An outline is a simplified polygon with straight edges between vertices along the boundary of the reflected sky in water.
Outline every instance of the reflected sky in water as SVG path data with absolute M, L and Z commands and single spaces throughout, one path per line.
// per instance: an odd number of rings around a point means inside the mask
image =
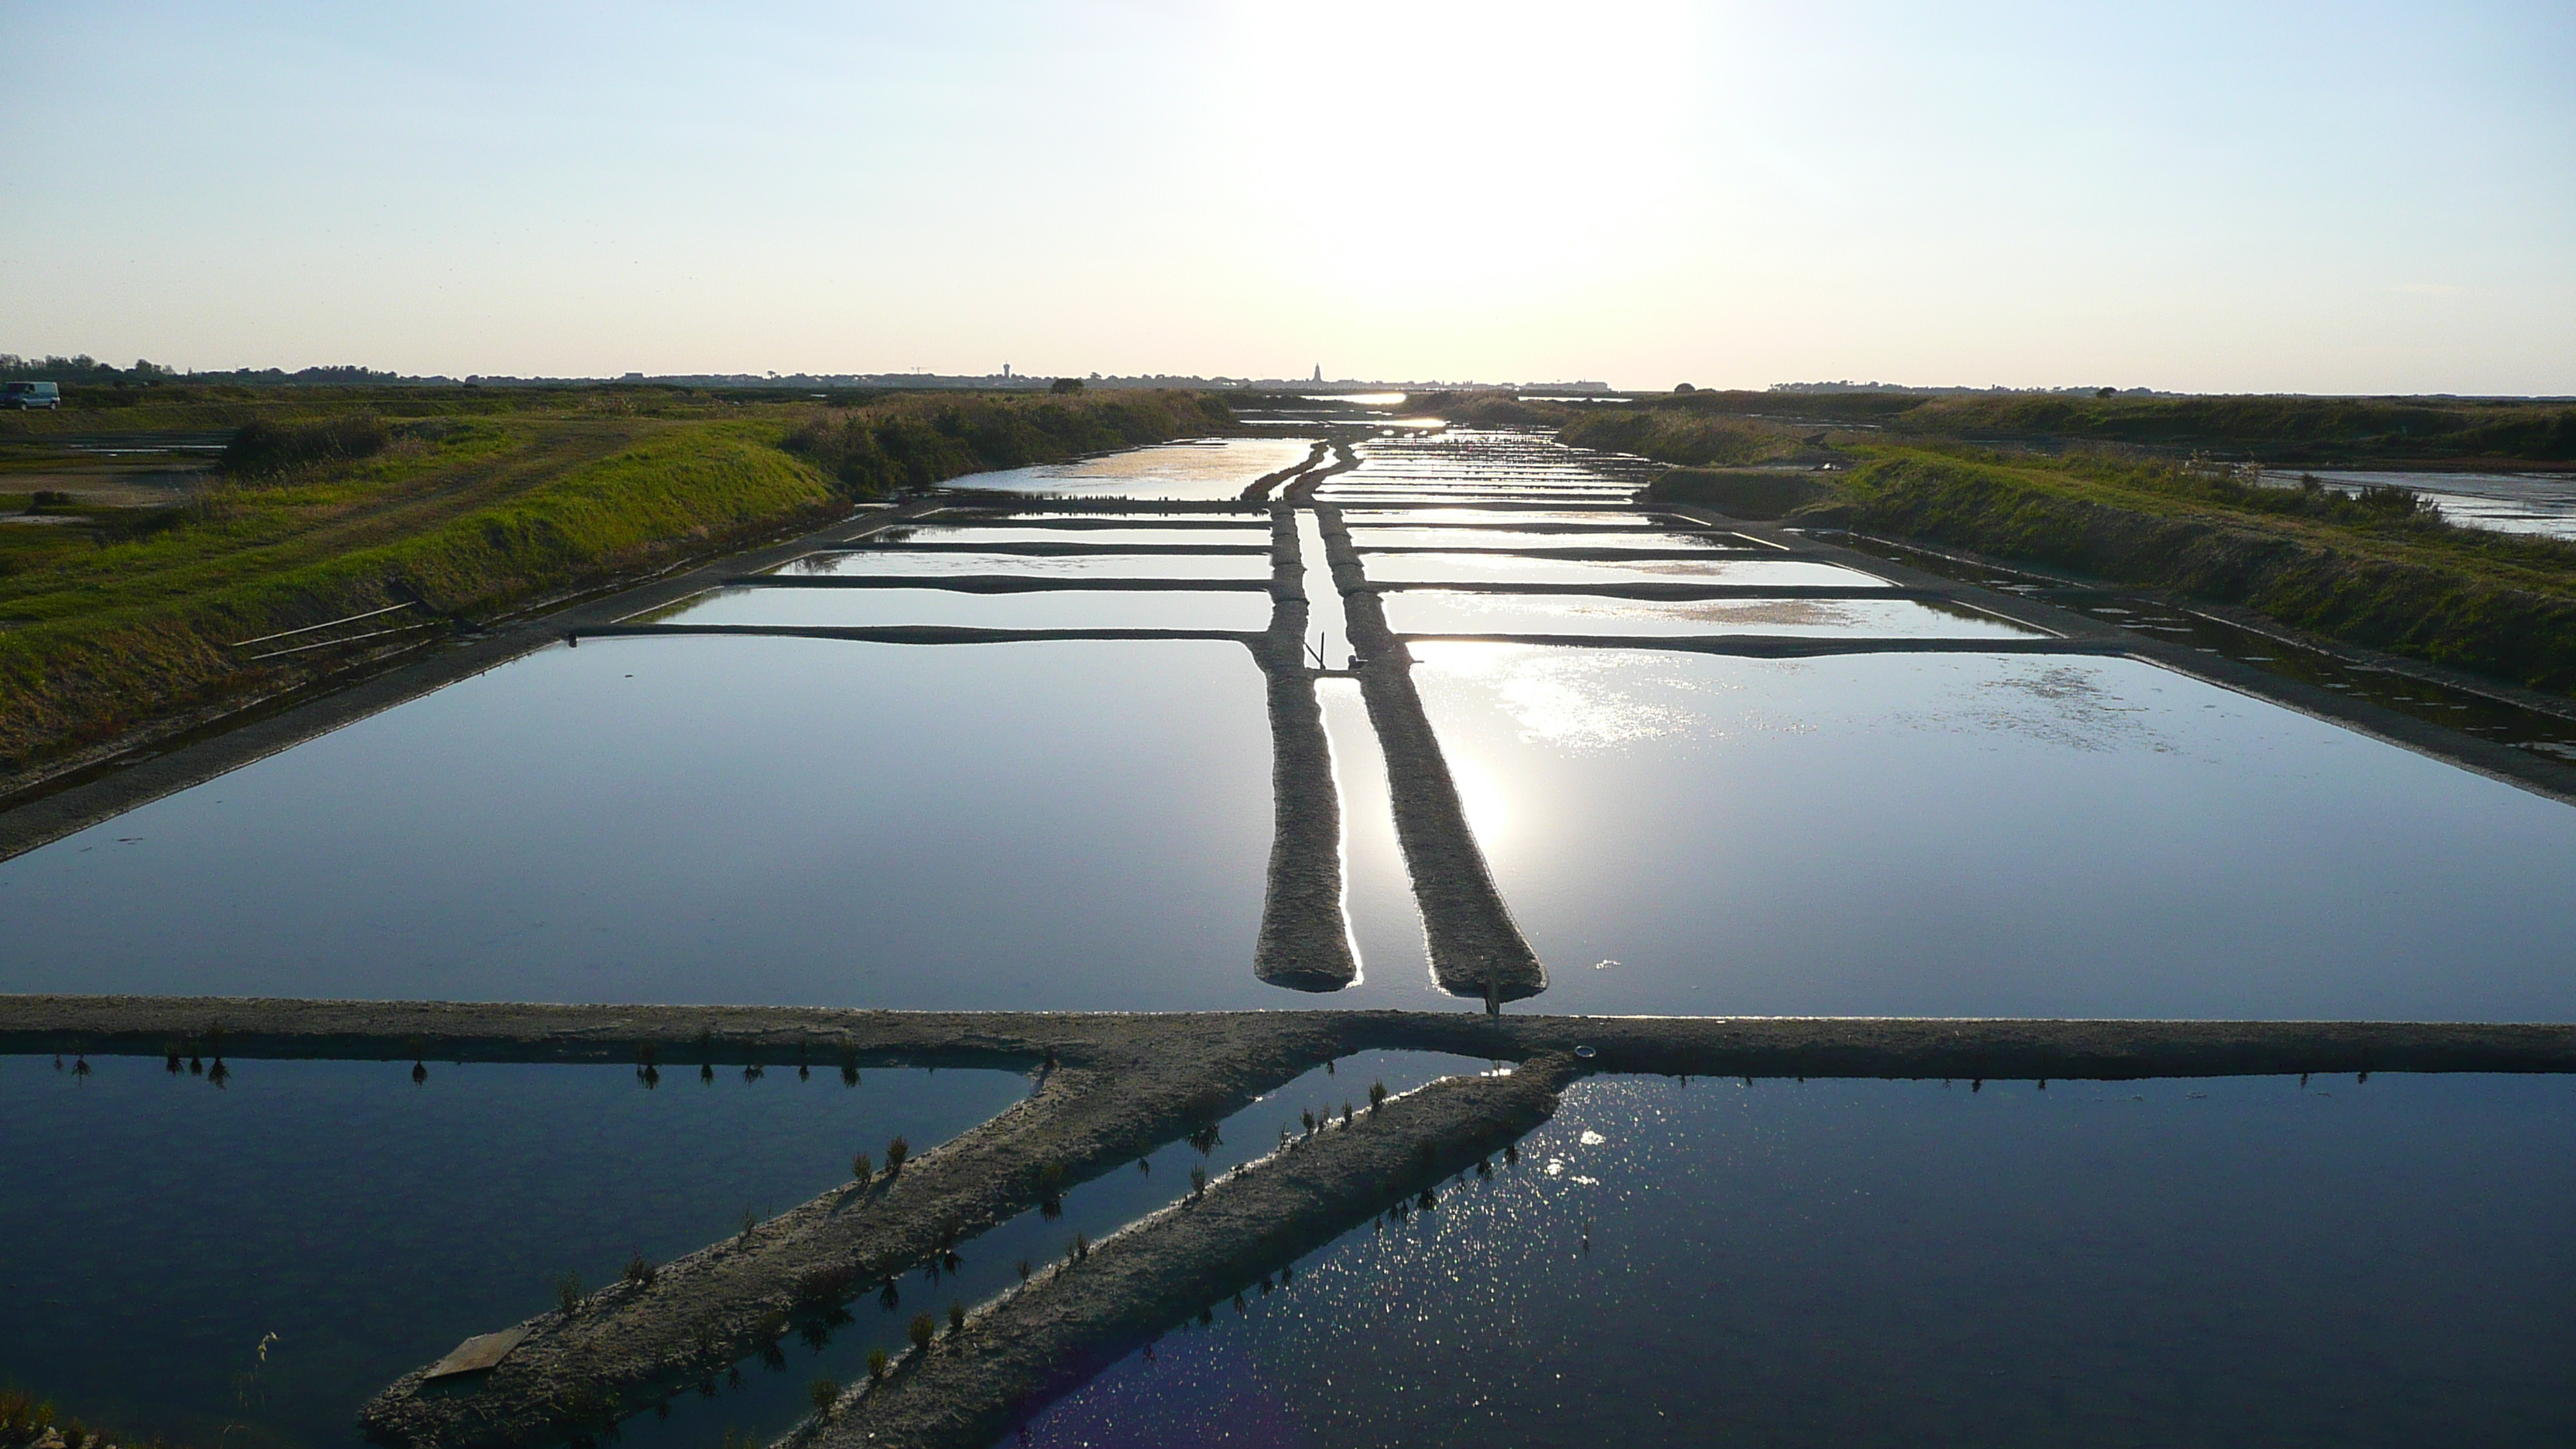
M 889 548 L 864 552 L 815 554 L 796 560 L 776 571 L 784 575 L 913 576 L 968 574 L 1137 578 L 1194 578 L 1269 579 L 1274 567 L 1267 555 L 1137 555 L 1041 556 L 992 553 L 920 552 Z
M 1851 587 L 1889 587 L 1885 580 L 1852 569 L 1809 561 L 1675 556 L 1673 560 L 1570 561 L 1485 554 L 1371 554 L 1364 559 L 1365 574 L 1374 582 L 1634 583 L 1660 581 L 1760 585 L 1817 585 Z
M 1400 634 L 1530 634 L 1687 637 L 1741 634 L 1923 638 L 2036 638 L 2040 632 L 1971 610 L 1911 600 L 1637 600 L 1581 595 L 1516 595 L 1409 590 L 1385 595 L 1384 610 L 1390 626 Z
M 2576 1020 L 2576 907 L 2561 879 L 2576 850 L 2576 810 L 2297 714 L 2133 661 L 1941 655 L 1762 662 L 1675 653 L 1424 643 L 1415 674 L 1497 881 L 1553 980 L 1531 1009 L 1563 1012 Z
M 1746 547 L 1744 540 L 1728 534 L 1609 530 L 1556 533 L 1450 526 L 1424 527 L 1366 527 L 1353 524 L 1349 530 L 1354 545 L 1364 553 L 1377 548 L 1498 548 L 1527 550 L 1569 548 L 1608 548 L 1666 550 L 1684 554 L 1693 550 Z
M 852 627 L 923 625 L 1025 629 L 1131 628 L 1260 631 L 1269 625 L 1273 604 L 1267 592 L 1085 591 L 979 594 L 930 589 L 846 589 L 728 588 L 701 595 L 637 622 Z
M 544 651 L 0 864 L 0 991 L 140 992 L 477 1000 L 740 1002 L 1001 1009 L 1214 1008 L 1277 1000 L 1249 974 L 1270 841 L 1270 747 L 1261 676 L 1244 647 L 1217 643 L 1055 643 L 926 647 L 767 639 L 611 639 Z
M 2103 1084 L 1779 1082 L 1600 1080 L 1575 1084 L 1556 1119 L 1522 1143 L 1520 1163 L 1443 1187 L 1435 1210 L 1356 1231 L 1297 1267 L 1293 1284 L 1167 1336 L 1042 1413 L 1029 1435 L 1035 1446 L 1354 1445 L 1495 1449 L 1575 1444 L 1832 1446 L 2225 1444 L 2318 1446 L 2560 1445 L 2576 1435 L 2565 1365 L 2575 1360 L 2576 1079 L 2379 1077 L 2298 1083 L 2292 1078 Z
M 1204 501 L 1236 498 L 1257 478 L 1304 461 L 1313 448 L 1309 439 L 1264 437 L 1200 439 L 1128 450 L 1096 457 L 962 476 L 943 486 L 960 489 L 986 489 L 1068 495 Z
M 96 1058 L 85 1080 L 38 1057 L 0 1057 L 0 1108 L 20 1159 L 78 1169 L 12 1174 L 0 1186 L 0 1365 L 94 1424 L 194 1445 L 357 1446 L 356 1408 L 394 1378 L 481 1334 L 550 1309 L 561 1273 L 605 1286 L 636 1252 L 659 1264 L 738 1232 L 743 1212 L 780 1212 L 847 1181 L 854 1148 L 876 1155 L 896 1133 L 924 1149 L 997 1114 L 1029 1093 L 1027 1078 L 998 1071 L 866 1069 L 853 1089 L 828 1060 L 801 1081 L 792 1060 L 769 1064 L 757 1082 L 726 1066 L 702 1086 L 697 1062 L 665 1061 L 648 1092 L 630 1067 L 432 1063 L 419 1087 L 400 1062 L 235 1061 L 222 1091 L 150 1058 Z M 763 1372 L 755 1361 L 742 1390 L 719 1401 L 681 1400 L 677 1443 L 714 1443 L 724 1422 L 788 1420 L 803 1411 L 804 1378 Z M 238 1382 L 267 1333 L 279 1335 L 246 1406 Z M 626 1439 L 638 1449 L 659 1443 L 647 1418 Z

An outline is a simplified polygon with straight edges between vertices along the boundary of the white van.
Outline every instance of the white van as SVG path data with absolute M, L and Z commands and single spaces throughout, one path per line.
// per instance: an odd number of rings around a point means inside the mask
M 0 384 L 0 408 L 13 408 L 21 411 L 39 408 L 54 410 L 60 407 L 59 384 L 48 381 L 12 381 Z

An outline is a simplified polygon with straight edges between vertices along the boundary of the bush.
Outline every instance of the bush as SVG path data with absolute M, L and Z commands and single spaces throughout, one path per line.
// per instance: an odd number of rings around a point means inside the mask
M 936 1323 L 928 1313 L 914 1315 L 907 1328 L 907 1336 L 916 1350 L 928 1351 L 936 1335 Z
M 364 413 L 304 423 L 282 423 L 256 419 L 238 428 L 221 456 L 221 470 L 237 477 L 275 476 L 316 464 L 364 458 L 384 449 L 392 435 L 379 418 Z
M 1063 395 L 1080 393 L 1086 390 L 1086 383 L 1081 378 L 1061 377 L 1053 380 L 1049 390 L 1052 395 Z

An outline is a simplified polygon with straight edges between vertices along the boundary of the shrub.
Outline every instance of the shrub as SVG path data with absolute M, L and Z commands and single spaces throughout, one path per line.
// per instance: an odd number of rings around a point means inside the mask
M 905 1137 L 898 1135 L 890 1140 L 885 1151 L 886 1171 L 889 1176 L 898 1175 L 910 1155 L 909 1143 Z
M 1086 384 L 1083 379 L 1070 377 L 1060 377 L 1053 380 L 1049 390 L 1051 394 L 1062 395 L 1080 393 L 1086 390 Z
M 884 1377 L 890 1361 L 887 1352 L 882 1348 L 872 1348 L 867 1355 L 866 1364 L 869 1377 L 872 1382 L 879 1381 Z
M 952 1302 L 948 1309 L 947 1314 L 950 1334 L 952 1338 L 962 1334 L 967 1320 L 967 1314 L 961 1303 Z
M 927 1351 L 935 1338 L 936 1326 L 931 1316 L 925 1313 L 914 1315 L 907 1328 L 907 1336 L 917 1350 Z
M 320 463 L 360 459 L 382 450 L 392 439 L 383 422 L 369 413 L 343 417 L 300 423 L 281 423 L 255 419 L 238 428 L 221 456 L 220 466 L 223 472 L 239 477 L 275 476 Z
M 851 1172 L 855 1181 L 863 1184 L 869 1182 L 873 1176 L 873 1164 L 867 1154 L 861 1151 L 854 1153 L 851 1159 Z
M 819 1376 L 808 1385 L 807 1397 L 817 1417 L 828 1417 L 841 1392 L 841 1386 L 829 1376 Z
M 809 1270 L 799 1278 L 795 1291 L 795 1301 L 800 1308 L 819 1309 L 837 1305 L 850 1297 L 857 1281 L 856 1271 L 846 1264 L 831 1264 Z
M 584 1286 L 581 1278 L 577 1272 L 568 1271 L 558 1278 L 556 1285 L 558 1306 L 564 1316 L 570 1317 L 577 1313 L 585 1298 Z
M 623 1273 L 624 1282 L 640 1287 L 649 1287 L 658 1275 L 658 1270 L 645 1259 L 639 1249 L 633 1253 Z

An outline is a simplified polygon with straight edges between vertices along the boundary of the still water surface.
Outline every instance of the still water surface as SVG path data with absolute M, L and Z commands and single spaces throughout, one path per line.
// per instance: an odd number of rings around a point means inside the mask
M 835 1064 L 770 1063 L 758 1077 L 671 1061 L 649 1091 L 629 1067 L 433 1063 L 419 1087 L 401 1062 L 236 1061 L 222 1090 L 144 1058 L 98 1058 L 85 1078 L 39 1057 L 0 1057 L 0 1105 L 23 1161 L 83 1164 L 81 1173 L 17 1173 L 0 1182 L 0 1367 L 71 1405 L 90 1423 L 202 1445 L 353 1446 L 356 1408 L 384 1385 L 463 1341 L 547 1310 L 567 1270 L 594 1287 L 613 1281 L 635 1252 L 658 1264 L 739 1231 L 742 1214 L 781 1211 L 845 1183 L 853 1150 L 878 1159 L 894 1134 L 923 1150 L 1003 1111 L 1031 1090 L 1027 1078 L 997 1071 L 866 1068 L 846 1087 Z M 753 1359 L 712 1395 L 682 1394 L 668 1416 L 629 1419 L 620 1440 L 627 1449 L 702 1449 L 736 1427 L 765 1442 L 795 1425 L 813 1376 L 860 1377 L 869 1347 L 899 1348 L 910 1315 L 983 1300 L 1018 1281 L 1016 1263 L 1049 1264 L 1077 1231 L 1096 1240 L 1185 1193 L 1193 1164 L 1215 1174 L 1268 1152 L 1304 1109 L 1332 1111 L 1381 1082 L 1396 1093 L 1485 1063 L 1433 1053 L 1367 1052 L 1308 1073 L 1227 1117 L 1209 1143 L 1174 1142 L 1065 1194 L 1058 1217 L 1031 1211 L 963 1244 L 955 1271 L 906 1273 L 891 1300 L 871 1291 L 834 1333 L 790 1336 L 775 1368 Z M 277 1334 L 263 1367 L 257 1343 Z
M 1312 447 L 1306 438 L 1207 438 L 1136 449 L 1086 459 L 969 475 L 953 480 L 947 487 L 1063 495 L 1199 501 L 1235 499 L 1257 478 L 1304 461 Z
M 1417 680 L 1497 882 L 1553 977 L 1534 1008 L 1553 1012 L 2512 1020 L 2576 1021 L 2576 902 L 2563 887 L 2564 862 L 2576 858 L 2576 810 L 2330 725 L 2130 660 L 1917 655 L 1764 662 L 1671 652 L 1434 642 L 1415 646 Z
M 551 1308 L 560 1274 L 603 1286 L 638 1252 L 657 1264 L 738 1232 L 743 1214 L 782 1211 L 849 1180 L 849 1155 L 900 1134 L 924 1149 L 996 1114 L 1029 1092 L 1026 1078 L 994 1071 L 865 1070 L 853 1089 L 827 1064 L 800 1081 L 792 1064 L 771 1066 L 757 1083 L 726 1067 L 702 1087 L 696 1067 L 672 1063 L 649 1092 L 630 1068 L 434 1063 L 416 1088 L 407 1063 L 236 1061 L 222 1090 L 146 1058 L 99 1058 L 85 1079 L 37 1057 L 0 1057 L 0 1104 L 18 1160 L 64 1170 L 10 1173 L 0 1189 L 0 1367 L 92 1423 L 196 1445 L 354 1446 L 356 1409 L 377 1390 L 463 1341 Z M 806 1380 L 759 1373 L 750 1384 L 797 1404 Z M 256 1346 L 276 1334 L 263 1366 Z
M 2576 1437 L 2565 1368 L 2576 1358 L 2576 1083 L 2567 1078 L 2379 1077 L 2298 1083 L 2286 1078 L 2120 1084 L 1955 1083 L 1585 1081 L 1489 1182 L 1466 1176 L 1430 1212 L 1356 1231 L 1297 1267 L 1293 1285 L 1169 1336 L 1043 1412 L 1028 1436 L 1038 1446 L 1315 1445 L 1487 1449 L 1591 1443 L 1666 1445 L 2561 1445 Z
M 1280 996 L 1248 973 L 1270 842 L 1270 750 L 1261 676 L 1241 645 L 1056 643 L 928 647 L 756 639 L 609 639 L 552 649 L 366 720 L 0 865 L 0 991 L 139 992 L 471 1000 L 724 1002 L 1006 1009 L 1241 1006 Z
M 2025 639 L 2043 637 L 2039 631 L 1962 607 L 1906 600 L 1636 600 L 1584 595 L 1514 595 L 1414 589 L 1386 595 L 1384 608 L 1390 627 L 1399 634 L 1489 634 L 1689 637 L 1746 634 L 1828 637 Z
M 1162 629 L 1258 632 L 1268 627 L 1273 609 L 1269 594 L 1253 590 L 1214 592 L 1100 590 L 982 594 L 911 588 L 815 589 L 760 587 L 721 589 L 656 613 L 643 622 L 814 627 L 944 626 L 1013 629 Z

